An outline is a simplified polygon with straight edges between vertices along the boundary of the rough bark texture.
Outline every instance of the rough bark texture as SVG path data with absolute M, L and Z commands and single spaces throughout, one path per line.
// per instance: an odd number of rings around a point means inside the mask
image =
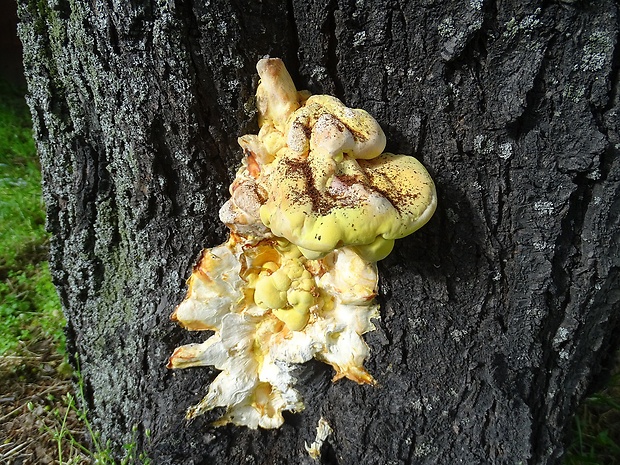
M 551 464 L 560 462 L 566 427 L 575 408 L 613 348 L 612 332 L 618 326 L 620 243 L 619 11 L 616 1 L 420 0 L 416 2 L 344 1 L 241 2 L 172 0 L 134 1 L 23 0 L 20 11 L 30 103 L 41 158 L 52 243 L 51 265 L 67 317 L 70 348 L 78 353 L 93 423 L 116 448 L 133 439 L 159 464 L 312 464 L 303 447 L 314 439 L 317 422 L 322 415 L 333 428 L 319 462 L 327 464 Z M 253 96 L 257 82 L 254 64 L 264 54 L 283 58 L 299 87 L 335 95 L 351 106 L 367 109 L 386 130 L 389 151 L 412 154 L 422 160 L 436 180 L 440 203 L 436 215 L 425 228 L 398 243 L 394 252 L 380 264 L 381 319 L 366 339 L 372 349 L 368 369 L 378 381 L 376 388 L 345 381 L 332 384 L 330 368 L 310 362 L 299 373 L 307 410 L 287 417 L 284 427 L 271 431 L 209 426 L 218 411 L 187 424 L 183 412 L 202 397 L 216 373 L 207 368 L 170 372 L 163 367 L 175 346 L 204 339 L 204 334 L 186 332 L 169 321 L 170 312 L 186 293 L 184 283 L 201 248 L 223 242 L 226 232 L 216 217 L 241 156 L 235 137 L 256 129 Z

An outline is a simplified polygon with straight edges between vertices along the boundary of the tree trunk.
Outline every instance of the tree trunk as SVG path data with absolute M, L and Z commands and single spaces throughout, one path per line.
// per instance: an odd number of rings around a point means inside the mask
M 613 0 L 501 1 L 496 0 L 391 2 L 379 1 L 282 2 L 45 0 L 22 0 L 19 11 L 31 110 L 42 163 L 49 229 L 53 232 L 50 263 L 68 322 L 69 351 L 78 356 L 92 422 L 120 455 L 122 444 L 135 441 L 158 464 L 312 464 L 303 444 L 313 442 L 320 416 L 334 429 L 323 446 L 320 464 L 560 463 L 567 426 L 576 407 L 619 341 L 611 338 L 618 325 L 620 245 L 619 7 Z M 397 244 L 393 253 L 379 264 L 381 319 L 365 338 L 371 350 L 366 366 L 379 384 L 360 386 L 347 380 L 331 383 L 332 369 L 316 361 L 303 365 L 298 378 L 307 409 L 287 416 L 282 428 L 270 430 L 210 426 L 221 412 L 212 412 L 187 423 L 183 413 L 202 398 L 217 371 L 206 367 L 172 372 L 164 367 L 175 346 L 205 340 L 204 333 L 187 332 L 168 319 L 186 292 L 185 280 L 203 248 L 223 243 L 227 232 L 217 217 L 242 156 L 235 138 L 257 130 L 253 97 L 257 84 L 256 61 L 266 54 L 283 58 L 298 88 L 337 96 L 348 106 L 367 109 L 386 131 L 389 152 L 414 155 L 425 164 L 437 184 L 439 208 L 427 226 Z

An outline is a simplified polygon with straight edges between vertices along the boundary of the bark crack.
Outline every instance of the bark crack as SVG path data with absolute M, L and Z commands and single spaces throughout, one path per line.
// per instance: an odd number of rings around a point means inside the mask
M 339 59 L 338 55 L 339 49 L 338 36 L 340 29 L 337 22 L 336 13 L 338 7 L 337 0 L 331 0 L 327 6 L 328 13 L 327 18 L 324 24 L 324 32 L 327 38 L 326 69 L 334 84 L 334 90 L 337 97 L 341 99 L 345 98 L 345 91 L 343 83 L 339 76 Z

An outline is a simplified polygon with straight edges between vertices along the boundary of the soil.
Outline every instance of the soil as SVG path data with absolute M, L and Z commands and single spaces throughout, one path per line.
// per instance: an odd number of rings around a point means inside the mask
M 78 409 L 69 400 L 75 396 L 69 370 L 62 356 L 50 342 L 44 341 L 28 347 L 20 348 L 16 354 L 0 355 L 0 464 L 14 465 L 77 464 L 89 463 L 88 457 L 79 450 L 85 442 L 84 425 L 78 418 Z

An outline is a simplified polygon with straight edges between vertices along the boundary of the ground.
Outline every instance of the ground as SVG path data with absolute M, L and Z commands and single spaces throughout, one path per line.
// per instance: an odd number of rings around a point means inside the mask
M 70 373 L 62 355 L 57 350 L 50 341 L 43 341 L 18 350 L 19 355 L 0 355 L 0 436 L 2 440 L 0 447 L 0 463 L 19 465 L 67 463 L 77 464 L 90 463 L 88 458 L 79 448 L 80 441 L 87 445 L 84 425 L 78 417 L 78 409 L 70 406 L 68 395 L 75 397 Z

